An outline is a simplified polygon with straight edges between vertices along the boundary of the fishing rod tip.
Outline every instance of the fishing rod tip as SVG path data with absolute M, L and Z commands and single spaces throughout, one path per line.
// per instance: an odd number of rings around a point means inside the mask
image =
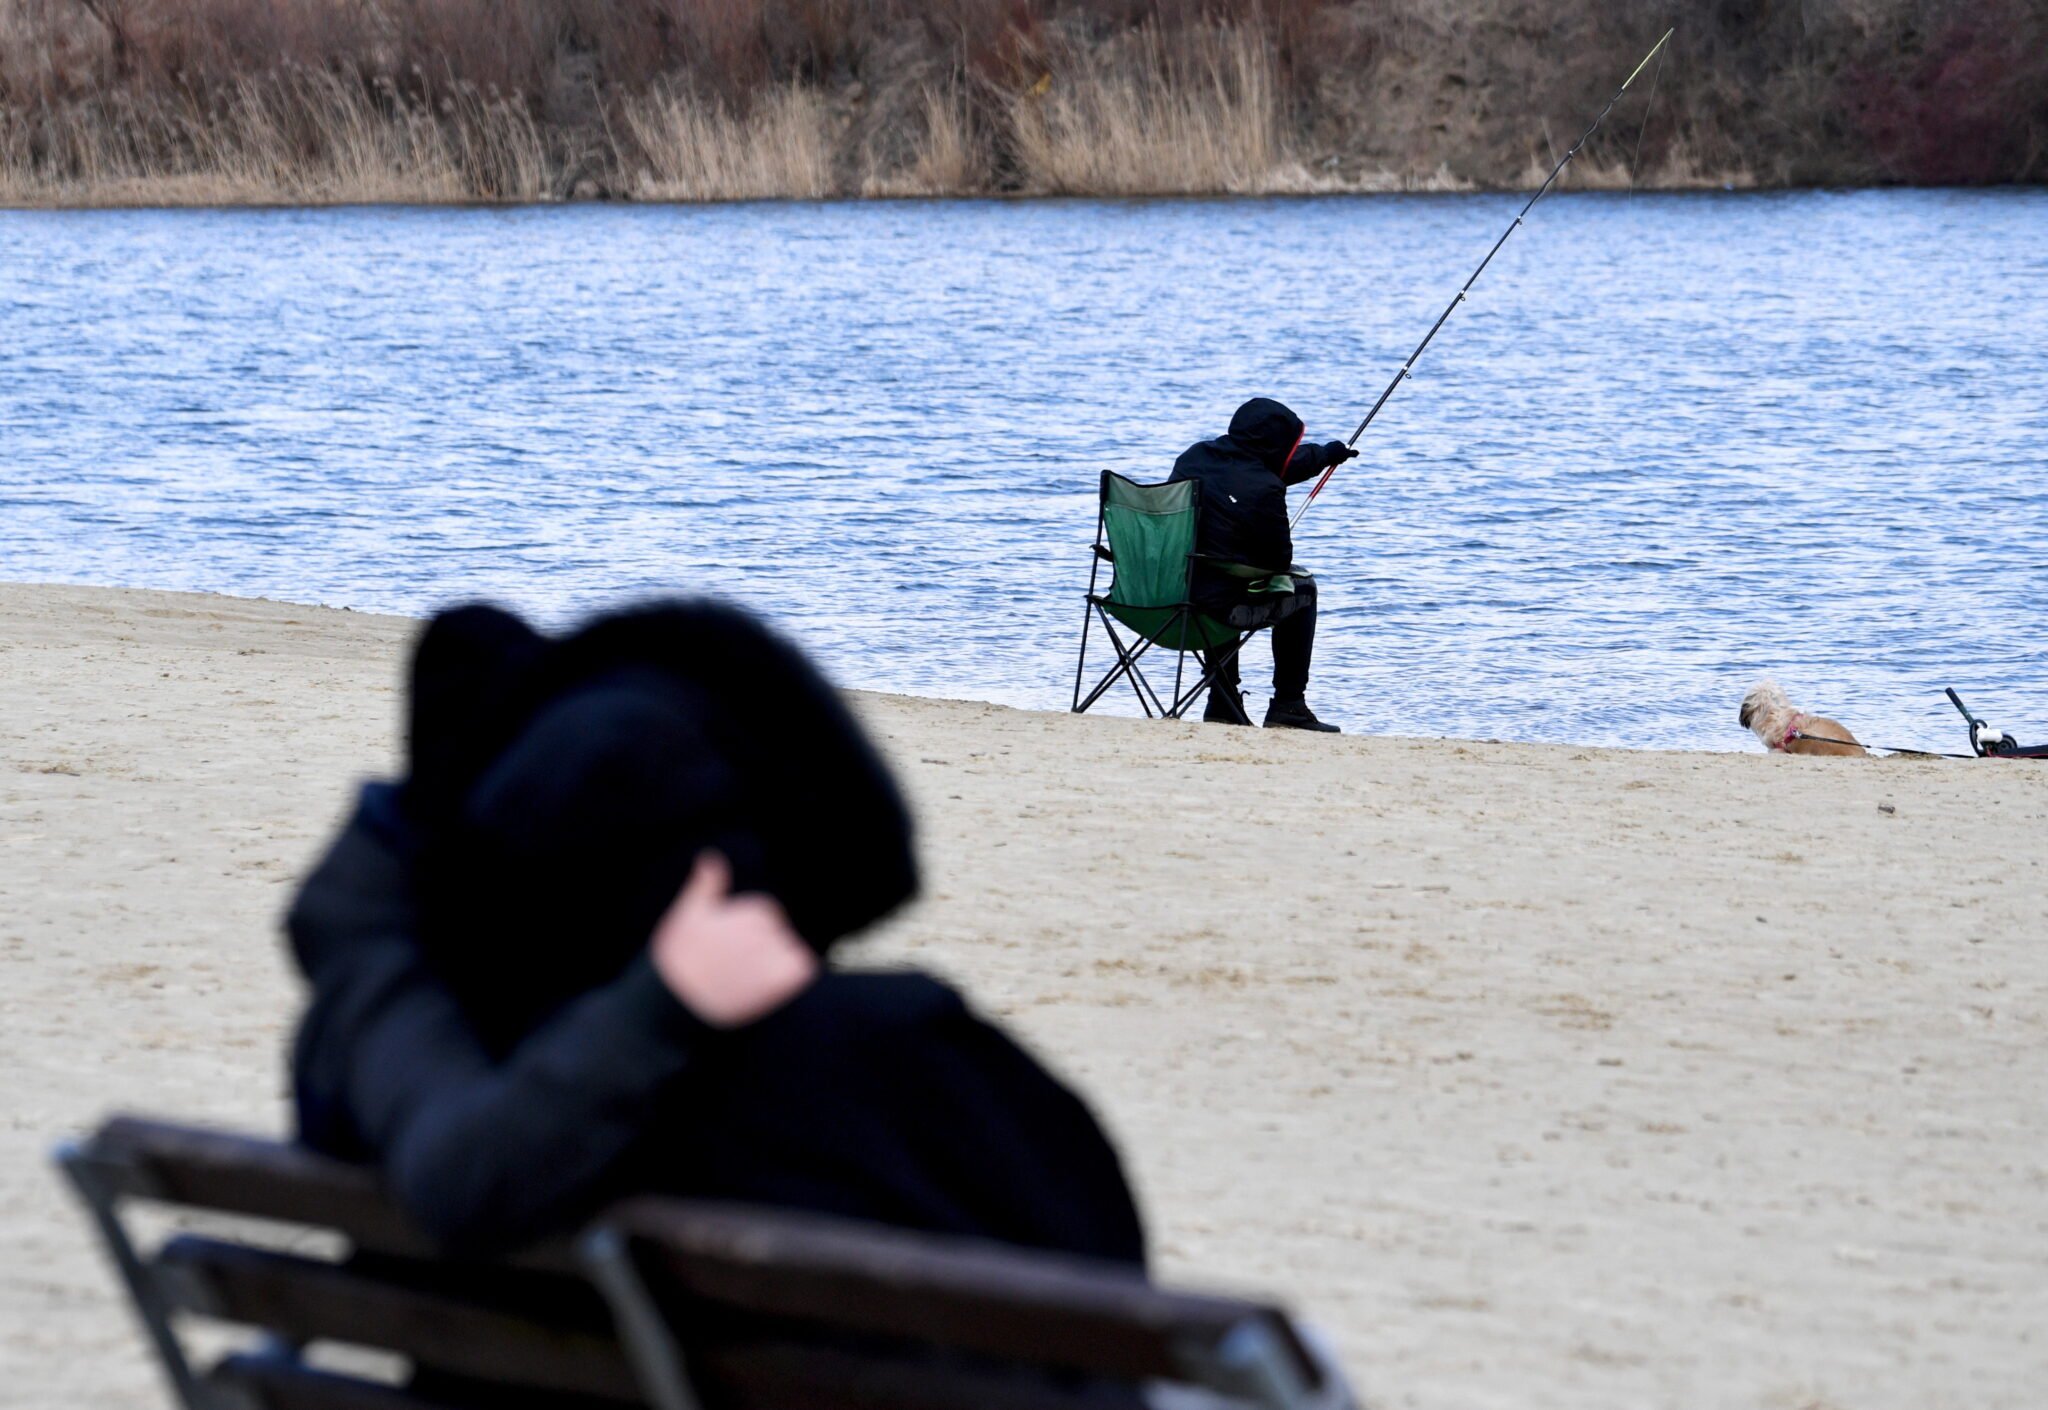
M 1626 91 L 1640 74 L 1658 54 L 1675 32 L 1675 26 L 1672 26 L 1644 57 L 1623 83 L 1621 91 Z

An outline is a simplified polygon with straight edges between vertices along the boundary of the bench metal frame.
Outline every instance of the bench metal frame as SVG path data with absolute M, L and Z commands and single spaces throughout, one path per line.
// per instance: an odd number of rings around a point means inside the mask
M 422 1410 L 449 1404 L 424 1389 L 394 1387 L 312 1368 L 302 1354 L 312 1341 L 355 1342 L 430 1363 L 467 1391 L 451 1403 L 535 1405 L 700 1410 L 700 1384 L 743 1406 L 909 1406 L 922 1410 L 1065 1410 L 1104 1404 L 1198 1410 L 1356 1410 L 1341 1373 L 1272 1306 L 1160 1290 L 1120 1266 L 790 1212 L 650 1198 L 620 1205 L 574 1239 L 487 1264 L 444 1261 L 383 1194 L 370 1170 L 326 1160 L 283 1144 L 118 1117 L 85 1141 L 60 1147 L 55 1159 L 89 1212 L 183 1410 L 269 1410 L 273 1406 Z M 145 1253 L 123 1217 L 131 1201 L 336 1231 L 364 1258 L 360 1266 L 283 1254 L 226 1237 L 177 1236 Z M 262 1349 L 197 1366 L 177 1329 L 184 1314 L 254 1326 L 266 1335 Z M 518 1288 L 543 1294 L 521 1307 Z

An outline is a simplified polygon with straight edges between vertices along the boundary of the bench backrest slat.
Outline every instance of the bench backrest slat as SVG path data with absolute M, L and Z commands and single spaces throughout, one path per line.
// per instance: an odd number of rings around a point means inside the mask
M 1047 1255 L 1020 1257 L 1015 1249 L 854 1225 L 800 1214 L 645 1201 L 619 1209 L 610 1222 L 625 1233 L 658 1301 L 685 1307 L 692 1301 L 767 1316 L 798 1319 L 846 1332 L 880 1334 L 1024 1362 L 1120 1377 L 1186 1378 L 1203 1351 L 1219 1346 L 1248 1321 L 1264 1321 L 1277 1333 L 1288 1324 L 1276 1310 L 1229 1299 L 1175 1293 L 1155 1288 L 1129 1268 Z M 1304 1352 L 1296 1369 L 1312 1385 L 1318 1374 Z
M 420 1391 L 366 1382 L 354 1377 L 309 1367 L 292 1355 L 273 1352 L 230 1355 L 214 1368 L 208 1380 L 235 1401 L 258 1410 L 630 1410 L 629 1404 L 609 1399 L 595 1399 L 549 1391 L 534 1393 L 489 1387 L 476 1394 L 447 1389 Z
M 622 1400 L 638 1399 L 638 1385 L 601 1304 L 592 1307 L 585 1288 L 571 1283 L 550 1316 L 525 1315 L 417 1288 L 401 1277 L 405 1265 L 388 1263 L 370 1275 L 351 1267 L 187 1235 L 168 1243 L 155 1260 L 165 1286 L 186 1310 L 266 1330 L 295 1342 L 327 1339 L 397 1352 L 425 1365 L 464 1376 Z
M 964 1362 L 854 1354 L 810 1343 L 788 1344 L 761 1343 L 714 1348 L 694 1358 L 700 1373 L 719 1388 L 719 1410 L 874 1410 L 955 1410 L 1146 1410 L 1147 1402 L 1133 1386 L 1102 1382 L 1087 1384 L 1026 1377 Z
M 398 1388 L 368 1384 L 358 1379 L 315 1371 L 283 1356 L 230 1356 L 214 1369 L 209 1379 L 213 1385 L 259 1410 L 436 1410 L 432 1402 Z
M 319 1158 L 292 1146 L 127 1117 L 116 1117 L 97 1132 L 86 1152 L 123 1194 L 191 1207 L 335 1230 L 347 1236 L 353 1245 L 402 1254 L 433 1256 L 433 1247 L 395 1208 L 370 1169 Z

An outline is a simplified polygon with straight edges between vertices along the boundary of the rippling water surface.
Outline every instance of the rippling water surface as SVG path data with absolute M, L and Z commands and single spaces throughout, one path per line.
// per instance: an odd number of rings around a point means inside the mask
M 1152 479 L 1252 393 L 1281 396 L 1324 438 L 1343 436 L 1514 210 L 1511 198 L 1475 196 L 1267 201 L 0 214 L 0 577 L 212 590 L 416 613 L 481 594 L 561 620 L 636 593 L 714 591 L 767 611 L 855 686 L 1049 706 L 1067 703 L 1101 467 Z M 1952 682 L 1993 720 L 2048 736 L 2048 192 L 1556 197 L 1508 245 L 1301 529 L 1297 556 L 1318 571 L 1325 607 L 1312 702 L 1352 730 L 1659 746 L 1753 748 L 1734 722 L 1739 695 L 1762 672 L 1875 741 L 1959 748 L 1963 735 L 1938 691 Z

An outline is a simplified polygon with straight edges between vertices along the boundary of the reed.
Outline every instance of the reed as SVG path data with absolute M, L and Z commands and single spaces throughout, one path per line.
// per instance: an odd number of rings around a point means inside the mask
M 428 103 L 323 72 L 246 77 L 214 94 L 209 104 L 117 94 L 62 103 L 30 114 L 0 110 L 0 204 L 79 206 L 134 205 L 323 204 L 532 200 L 547 196 L 551 172 L 544 141 L 534 121 L 515 103 L 459 89 Z
M 688 90 L 661 90 L 624 100 L 619 112 L 634 149 L 623 161 L 639 160 L 634 193 L 648 199 L 698 202 L 782 198 L 816 199 L 834 194 L 832 151 L 823 103 L 815 92 L 793 86 L 773 90 L 756 100 L 749 112 L 737 115 L 719 101 L 706 99 Z
M 920 126 L 912 140 L 909 161 L 898 167 L 891 167 L 870 154 L 860 194 L 872 197 L 936 197 L 984 193 L 990 189 L 990 161 L 987 149 L 977 136 L 972 108 L 961 84 L 950 84 L 944 87 L 926 87 L 919 95 Z
M 1134 196 L 1191 192 L 1245 194 L 1305 189 L 1309 179 L 1292 153 L 1282 121 L 1279 80 L 1270 47 L 1262 33 L 1230 26 L 1180 33 L 1171 44 L 1157 27 L 1148 26 L 1121 46 L 1071 54 L 1065 63 L 1055 61 L 1038 84 L 1008 103 L 1023 188 L 1041 193 Z

